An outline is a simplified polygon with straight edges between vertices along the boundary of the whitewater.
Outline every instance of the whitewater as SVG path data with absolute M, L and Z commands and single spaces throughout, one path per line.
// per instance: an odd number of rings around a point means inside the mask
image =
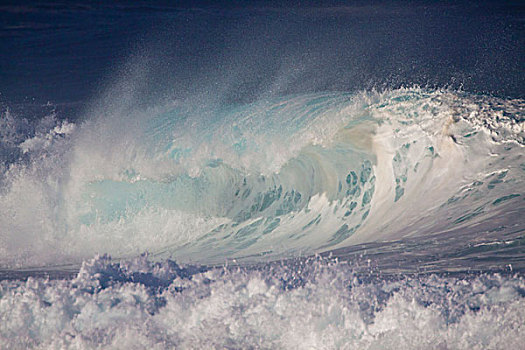
M 303 94 L 245 104 L 206 108 L 176 101 L 160 108 L 133 111 L 118 109 L 77 124 L 49 116 L 34 124 L 13 116 L 8 109 L 2 116 L 3 159 L 0 227 L 2 227 L 1 342 L 8 348 L 145 348 L 259 347 L 264 348 L 516 348 L 524 341 L 523 320 L 525 282 L 518 272 L 523 270 L 524 157 L 524 101 L 519 99 L 504 99 L 455 91 L 413 87 L 379 92 Z

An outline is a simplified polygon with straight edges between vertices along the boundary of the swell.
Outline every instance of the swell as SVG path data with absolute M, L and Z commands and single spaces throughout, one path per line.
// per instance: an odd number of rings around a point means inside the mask
M 211 264 L 231 259 L 247 262 L 306 255 L 373 242 L 395 241 L 412 238 L 420 241 L 465 235 L 472 244 L 516 241 L 522 237 L 524 226 L 518 218 L 524 208 L 523 101 L 471 95 L 459 92 L 410 88 L 383 92 L 335 93 L 300 95 L 239 106 L 202 106 L 179 104 L 148 111 L 128 111 L 124 114 L 108 113 L 78 126 L 60 122 L 48 132 L 34 131 L 24 136 L 2 136 L 2 143 L 19 152 L 4 162 L 1 225 L 3 266 L 22 266 L 77 262 L 96 253 L 109 253 L 118 257 L 133 256 L 147 250 L 157 257 Z M 452 249 L 462 244 L 454 241 Z

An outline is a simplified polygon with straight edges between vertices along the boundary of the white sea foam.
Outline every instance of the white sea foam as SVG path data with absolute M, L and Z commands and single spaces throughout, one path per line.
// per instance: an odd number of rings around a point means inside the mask
M 40 349 L 170 349 L 220 348 L 307 349 L 518 349 L 525 341 L 523 321 L 525 317 L 525 282 L 522 277 L 487 274 L 467 276 L 365 277 L 353 274 L 351 266 L 315 260 L 294 264 L 267 265 L 261 268 L 230 268 L 200 269 L 193 267 L 180 267 L 171 262 L 152 264 L 144 257 L 117 263 L 103 256 L 85 262 L 73 280 L 51 280 L 30 278 L 26 281 L 0 281 L 0 344 L 3 349 L 35 348 Z

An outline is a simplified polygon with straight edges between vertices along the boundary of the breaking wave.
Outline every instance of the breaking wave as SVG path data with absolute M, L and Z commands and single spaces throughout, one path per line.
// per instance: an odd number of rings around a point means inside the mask
M 250 104 L 210 106 L 180 102 L 142 110 L 99 110 L 84 122 L 73 124 L 50 115 L 36 124 L 13 117 L 7 109 L 0 118 L 0 182 L 0 265 L 5 268 L 75 264 L 100 252 L 124 259 L 148 251 L 153 259 L 170 258 L 182 262 L 213 264 L 231 260 L 253 262 L 312 255 L 368 243 L 414 239 L 424 242 L 447 239 L 461 232 L 470 249 L 513 248 L 521 244 L 525 223 L 518 217 L 524 212 L 524 102 L 446 90 L 431 90 L 414 87 L 380 92 L 307 94 L 258 101 Z

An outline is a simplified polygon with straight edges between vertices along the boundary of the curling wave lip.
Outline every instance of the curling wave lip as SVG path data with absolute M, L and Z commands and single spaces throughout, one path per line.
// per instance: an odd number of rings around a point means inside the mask
M 206 107 L 186 105 L 120 114 L 110 113 L 80 125 L 58 123 L 13 143 L 23 152 L 4 173 L 5 191 L 1 194 L 2 212 L 3 266 L 38 266 L 78 262 L 98 252 L 105 252 L 117 257 L 132 257 L 148 250 L 156 259 L 173 258 L 178 261 L 214 264 L 230 259 L 248 262 L 282 259 L 331 251 L 349 251 L 357 245 L 414 239 L 419 242 L 440 241 L 439 249 L 458 251 L 460 242 L 446 238 L 461 235 L 473 243 L 518 239 L 524 227 L 518 217 L 523 210 L 523 102 L 453 91 L 409 88 L 381 92 L 307 94 L 260 101 L 247 105 Z

